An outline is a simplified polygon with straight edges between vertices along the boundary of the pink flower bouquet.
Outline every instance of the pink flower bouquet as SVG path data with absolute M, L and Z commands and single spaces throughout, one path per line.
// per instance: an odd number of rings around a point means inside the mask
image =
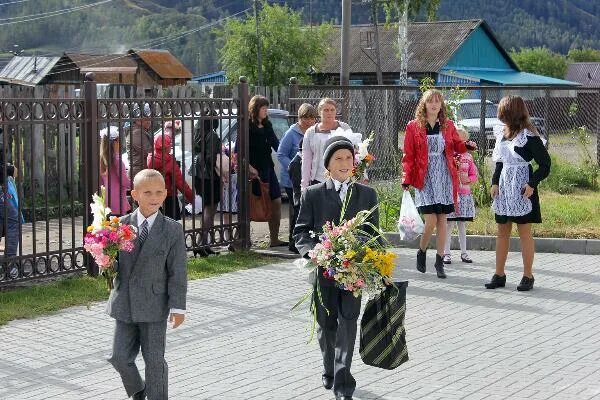
M 91 254 L 100 269 L 101 275 L 106 279 L 108 290 L 112 290 L 113 286 L 113 280 L 117 274 L 115 267 L 115 262 L 118 255 L 119 251 L 124 251 L 131 252 L 134 248 L 136 236 L 135 227 L 121 223 L 119 218 L 114 216 L 107 219 L 107 217 L 111 210 L 105 206 L 105 202 L 106 188 L 102 186 L 100 195 L 96 194 L 93 195 L 93 201 L 90 205 L 94 218 L 92 225 L 88 226 L 86 234 L 84 238 L 84 249 Z

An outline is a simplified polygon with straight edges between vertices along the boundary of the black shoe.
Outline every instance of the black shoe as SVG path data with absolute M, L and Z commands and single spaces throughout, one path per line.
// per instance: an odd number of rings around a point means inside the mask
M 328 390 L 330 390 L 333 386 L 333 377 L 325 375 L 322 375 L 322 383 L 324 388 Z
M 534 283 L 534 279 L 533 274 L 531 278 L 530 278 L 526 276 L 523 276 L 521 281 L 517 288 L 518 291 L 528 291 L 532 289 L 533 289 Z
M 145 390 L 142 390 L 136 393 L 132 396 L 132 400 L 144 400 L 146 398 L 145 394 Z
M 221 253 L 213 251 L 210 247 L 205 247 L 204 250 L 205 251 L 207 255 L 218 255 Z
M 417 267 L 416 267 L 419 272 L 424 273 L 426 272 L 426 250 L 424 251 L 419 248 L 418 252 L 417 253 Z
M 337 396 L 336 394 L 336 400 L 353 400 L 353 397 L 351 396 Z
M 193 253 L 195 257 L 199 257 L 197 256 L 204 258 L 209 256 L 209 255 L 204 248 L 199 248 L 201 249 L 194 250 Z
M 440 255 L 436 253 L 436 259 L 434 267 L 435 267 L 437 275 L 438 278 L 445 279 L 446 275 L 444 269 L 443 257 Z
M 294 246 L 293 245 L 288 247 L 289 251 L 296 254 L 300 254 L 299 253 L 298 249 Z
M 236 251 L 234 246 L 231 243 L 229 246 L 228 244 L 227 250 L 232 253 Z
M 500 276 L 496 274 L 494 274 L 490 282 L 485 284 L 486 289 L 495 289 L 499 287 L 505 287 L 506 279 L 506 275 Z

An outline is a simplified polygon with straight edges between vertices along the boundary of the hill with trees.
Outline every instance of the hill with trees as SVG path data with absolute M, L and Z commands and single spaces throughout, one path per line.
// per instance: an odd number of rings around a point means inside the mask
M 0 58 L 7 60 L 10 56 L 7 52 L 16 44 L 28 54 L 55 55 L 66 51 L 88 53 L 108 53 L 123 52 L 130 48 L 163 48 L 172 51 L 195 74 L 219 70 L 217 49 L 223 44 L 213 30 L 226 18 L 239 18 L 252 11 L 252 0 L 33 0 L 5 1 L 0 4 L 0 50 L 5 52 Z M 437 20 L 482 18 L 486 20 L 505 48 L 544 47 L 565 55 L 571 48 L 590 47 L 600 50 L 600 2 L 585 0 L 504 0 L 501 6 L 488 0 L 441 0 Z M 341 0 L 286 0 L 287 5 L 294 10 L 301 10 L 304 24 L 326 22 L 341 23 Z M 353 23 L 370 23 L 370 4 L 362 0 L 353 0 Z M 416 19 L 426 20 L 424 14 Z M 385 15 L 379 13 L 382 23 Z M 282 1 L 268 1 L 272 4 Z

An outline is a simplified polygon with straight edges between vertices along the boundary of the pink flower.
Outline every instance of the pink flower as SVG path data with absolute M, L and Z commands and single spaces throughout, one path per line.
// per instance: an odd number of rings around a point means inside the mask
M 113 231 L 111 231 L 108 236 L 109 240 L 112 242 L 117 242 L 119 238 L 119 236 L 117 232 Z
M 331 249 L 333 247 L 332 242 L 328 239 L 327 239 L 322 243 L 324 248 L 327 249 Z

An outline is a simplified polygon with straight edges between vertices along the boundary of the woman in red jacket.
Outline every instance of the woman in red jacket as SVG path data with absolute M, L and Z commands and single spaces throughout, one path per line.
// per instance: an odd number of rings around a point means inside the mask
M 159 134 L 154 139 L 154 152 L 147 155 L 147 167 L 157 170 L 164 176 L 167 195 L 164 206 L 164 215 L 169 217 L 175 220 L 179 220 L 181 216 L 181 209 L 177 195 L 177 191 L 183 192 L 185 198 L 188 203 L 193 203 L 194 199 L 194 195 L 190 187 L 185 180 L 181 170 L 175 159 L 171 154 L 172 146 L 172 139 L 171 135 L 165 134 Z
M 444 269 L 443 258 L 446 234 L 446 216 L 455 210 L 455 206 L 458 202 L 458 175 L 453 158 L 454 153 L 465 153 L 467 148 L 476 149 L 475 143 L 470 141 L 465 143 L 459 136 L 453 122 L 447 118 L 445 105 L 442 93 L 432 88 L 424 93 L 418 104 L 415 115 L 415 119 L 409 122 L 406 129 L 404 145 L 402 183 L 404 190 L 408 190 L 409 185 L 415 186 L 415 203 L 420 213 L 424 214 L 425 226 L 417 255 L 417 270 L 425 274 L 426 269 L 426 252 L 433 230 L 437 228 L 436 243 L 437 251 L 435 265 L 438 278 L 447 278 Z

